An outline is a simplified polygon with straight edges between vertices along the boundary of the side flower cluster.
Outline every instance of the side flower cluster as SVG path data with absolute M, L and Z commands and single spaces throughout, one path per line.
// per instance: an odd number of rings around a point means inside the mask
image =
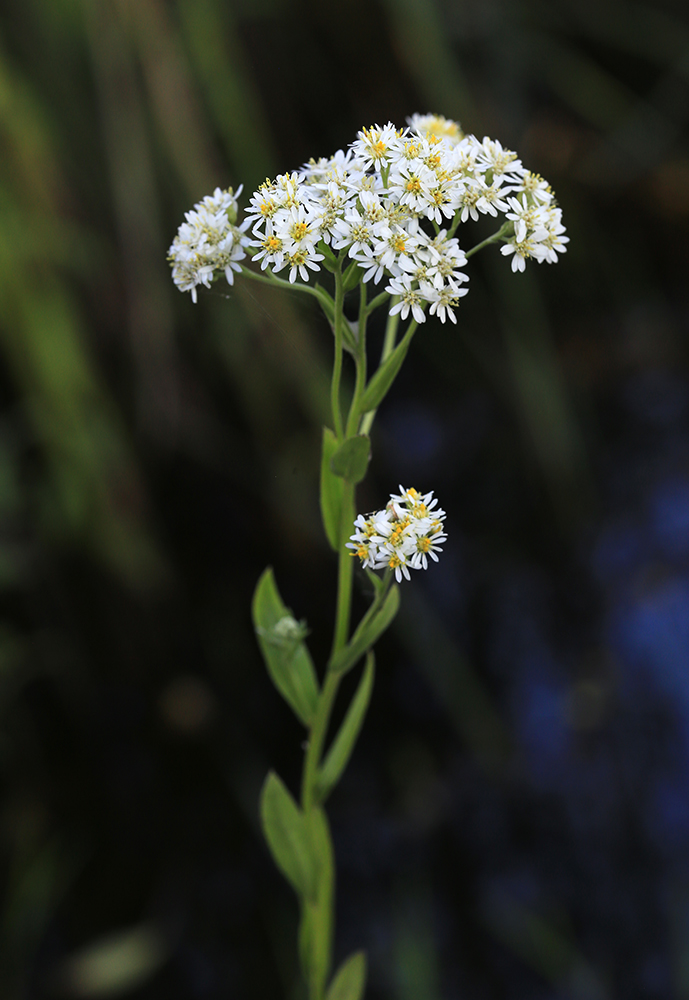
M 462 225 L 488 215 L 501 221 L 502 254 L 512 256 L 512 270 L 523 271 L 527 260 L 554 263 L 568 242 L 553 192 L 545 180 L 525 169 L 517 155 L 492 139 L 463 134 L 458 123 L 433 115 L 413 115 L 406 130 L 390 124 L 362 129 L 346 151 L 340 150 L 331 157 L 308 161 L 300 170 L 266 181 L 251 197 L 245 220 L 238 229 L 230 211 L 224 219 L 219 191 L 194 208 L 172 246 L 173 276 L 180 289 L 195 292 L 196 285 L 209 283 L 215 269 L 224 269 L 230 284 L 248 245 L 254 261 L 277 276 L 286 270 L 290 281 L 308 282 L 326 258 L 345 257 L 348 264 L 357 267 L 364 282 L 386 282 L 385 289 L 394 299 L 390 311 L 423 323 L 428 313 L 456 323 L 454 310 L 467 291 L 466 256 L 457 233 Z M 237 200 L 227 192 L 234 210 Z M 251 237 L 242 234 L 251 226 Z
M 244 233 L 251 221 L 247 219 L 240 226 L 236 225 L 238 208 L 237 199 L 242 189 L 241 184 L 236 193 L 230 187 L 226 192 L 217 187 L 212 196 L 207 196 L 185 215 L 186 222 L 181 225 L 169 250 L 168 259 L 172 266 L 173 281 L 181 291 L 191 291 L 192 301 L 197 302 L 197 287 L 200 283 L 209 288 L 216 270 L 223 271 L 229 284 L 233 284 L 235 272 L 241 271 L 240 261 L 246 257 L 245 248 L 250 240 Z
M 437 562 L 441 544 L 448 538 L 444 528 L 445 512 L 439 508 L 432 492 L 421 494 L 414 488 L 405 489 L 400 485 L 400 494 L 392 494 L 384 510 L 367 515 L 359 515 L 354 523 L 355 531 L 346 546 L 352 550 L 352 556 L 358 556 L 365 568 L 376 569 L 388 568 L 394 570 L 398 583 L 404 578 L 410 579 L 409 569 L 428 569 L 428 557 Z

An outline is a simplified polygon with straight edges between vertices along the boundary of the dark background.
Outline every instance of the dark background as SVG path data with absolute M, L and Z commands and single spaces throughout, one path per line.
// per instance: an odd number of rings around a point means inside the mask
M 322 664 L 332 623 L 335 567 L 320 527 L 316 493 L 320 426 L 326 419 L 332 335 L 313 307 L 258 285 L 218 283 L 194 305 L 174 289 L 164 257 L 185 210 L 218 185 L 246 186 L 347 145 L 360 127 L 434 110 L 501 141 L 552 182 L 572 241 L 561 263 L 513 275 L 495 247 L 473 259 L 458 328 L 426 322 L 374 429 L 372 470 L 359 492 L 359 510 L 375 510 L 400 483 L 436 492 L 448 515 L 449 542 L 439 565 L 403 587 L 403 614 L 379 646 L 377 688 L 359 747 L 330 805 L 339 874 L 336 958 L 364 946 L 370 958 L 369 1000 L 624 1000 L 689 997 L 689 252 L 689 26 L 684 3 L 571 0 L 354 0 L 346 5 L 280 0 L 4 0 L 0 33 L 0 810 L 0 995 L 8 1000 L 117 996 L 146 1000 L 294 998 L 296 905 L 260 840 L 255 802 L 271 765 L 296 789 L 304 734 L 268 681 L 252 635 L 248 606 L 255 581 L 269 562 L 295 616 L 308 618 L 313 652 Z

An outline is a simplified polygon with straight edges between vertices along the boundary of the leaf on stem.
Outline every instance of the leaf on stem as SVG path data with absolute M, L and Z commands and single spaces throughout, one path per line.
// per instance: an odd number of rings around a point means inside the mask
M 362 1000 L 366 979 L 366 956 L 362 950 L 353 954 L 343 962 L 332 982 L 326 996 L 326 1000 Z
M 392 622 L 398 610 L 400 601 L 398 584 L 393 584 L 379 611 L 370 618 L 364 617 L 347 646 L 338 652 L 329 665 L 329 669 L 336 673 L 343 673 L 350 669 L 375 643 Z
M 313 849 L 309 826 L 306 818 L 277 774 L 271 770 L 267 777 L 262 790 L 260 802 L 260 814 L 265 837 L 277 866 L 294 888 L 298 895 L 311 900 L 316 900 L 318 884 L 318 858 Z
M 320 803 L 324 802 L 339 780 L 347 765 L 362 726 L 370 700 L 375 672 L 373 652 L 369 652 L 363 674 L 345 717 L 320 769 L 317 781 L 317 790 Z
M 411 339 L 412 338 L 405 336 L 381 365 L 372 377 L 363 393 L 359 403 L 359 410 L 361 414 L 377 408 L 389 390 L 405 358 Z
M 341 511 L 342 507 L 343 483 L 342 478 L 334 473 L 331 468 L 331 460 L 338 448 L 338 442 L 336 436 L 330 428 L 324 426 L 322 448 L 320 484 L 320 500 L 321 512 L 325 530 L 329 543 L 335 551 L 339 550 Z
M 366 474 L 370 457 L 370 438 L 366 435 L 357 435 L 346 440 L 330 458 L 330 469 L 336 476 L 355 484 L 363 480 Z
M 260 648 L 273 683 L 305 726 L 309 728 L 315 715 L 318 697 L 318 684 L 315 669 L 298 624 L 282 601 L 274 579 L 272 568 L 268 567 L 259 580 L 254 595 L 252 607 L 252 617 Z

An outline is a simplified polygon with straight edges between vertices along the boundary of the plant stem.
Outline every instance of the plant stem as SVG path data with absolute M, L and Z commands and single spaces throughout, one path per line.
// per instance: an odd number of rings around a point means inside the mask
M 361 281 L 360 286 L 360 296 L 358 326 L 358 336 L 357 351 L 355 355 L 356 373 L 355 389 L 351 403 L 346 428 L 346 435 L 348 438 L 357 434 L 358 412 L 358 404 L 366 385 L 367 366 L 366 351 L 366 324 L 369 311 L 366 302 L 366 285 Z
M 344 286 L 340 262 L 338 269 L 334 272 L 335 282 L 334 332 L 335 344 L 335 350 L 333 372 L 331 386 L 331 405 L 334 431 L 339 441 L 343 440 L 343 428 L 340 401 L 340 391 L 342 370 L 343 352 L 342 335 L 343 318 Z
M 386 292 L 382 292 L 369 302 L 366 308 L 366 314 L 367 316 L 381 305 L 390 297 L 390 293 Z
M 310 295 L 318 299 L 327 315 L 327 306 L 332 307 L 332 300 L 325 290 L 319 287 L 313 287 L 301 282 L 291 282 L 287 280 L 279 278 L 270 272 L 266 273 L 254 271 L 242 265 L 242 275 L 256 281 L 275 287 L 280 287 L 285 289 Z
M 331 657 L 346 645 L 349 629 L 353 576 L 353 561 L 345 542 L 354 521 L 354 485 L 345 481 L 343 490 L 338 563 L 338 585 L 336 609 L 336 618 Z M 317 775 L 332 708 L 342 675 L 328 671 L 321 691 L 315 717 L 310 731 L 302 780 L 302 805 L 305 811 L 313 807 L 315 803 L 315 791 Z
M 400 317 L 399 313 L 392 315 L 388 315 L 380 363 L 381 366 L 387 359 L 395 347 L 396 337 Z M 392 305 L 396 304 L 399 300 L 397 297 L 393 300 Z
M 510 228 L 514 228 L 512 222 L 506 222 L 500 229 L 491 236 L 481 242 L 466 252 L 465 256 L 468 258 L 486 246 L 495 242 L 507 233 Z

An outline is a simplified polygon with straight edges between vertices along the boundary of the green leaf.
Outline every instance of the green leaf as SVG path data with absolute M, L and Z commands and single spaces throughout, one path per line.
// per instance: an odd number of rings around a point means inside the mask
M 306 818 L 279 777 L 272 770 L 267 777 L 261 793 L 260 806 L 261 819 L 265 837 L 277 866 L 294 888 L 298 895 L 312 900 L 316 899 L 318 883 L 318 858 L 313 849 L 309 826 Z
M 372 377 L 362 395 L 359 405 L 359 412 L 362 414 L 377 408 L 391 386 L 405 358 L 411 340 L 405 337 L 395 348 L 384 363 L 380 366 Z
M 326 996 L 326 1000 L 362 1000 L 366 979 L 366 956 L 362 950 L 351 955 L 340 967 L 330 986 Z
M 341 477 L 336 475 L 332 470 L 330 464 L 332 458 L 338 448 L 338 442 L 336 436 L 330 428 L 324 426 L 322 447 L 320 489 L 320 499 L 321 511 L 326 534 L 330 545 L 335 551 L 339 551 L 339 545 L 342 499 L 344 485 Z
M 312 660 L 303 639 L 303 629 L 292 617 L 289 610 L 282 601 L 274 579 L 272 568 L 268 567 L 260 578 L 255 591 L 252 607 L 252 616 L 259 644 L 269 673 L 276 687 L 306 727 L 310 727 L 315 714 L 318 697 L 318 683 Z
M 320 803 L 324 801 L 336 784 L 346 767 L 361 729 L 370 700 L 375 671 L 373 652 L 369 652 L 361 679 L 344 719 L 336 736 L 333 741 L 318 775 L 317 786 Z
M 350 669 L 379 638 L 392 622 L 398 610 L 400 601 L 398 584 L 393 584 L 379 611 L 369 618 L 365 615 L 347 646 L 338 653 L 330 662 L 329 669 L 337 673 L 343 673 Z
M 365 477 L 370 457 L 370 438 L 366 435 L 358 435 L 346 440 L 333 455 L 330 460 L 330 468 L 335 475 L 353 483 L 358 483 Z

